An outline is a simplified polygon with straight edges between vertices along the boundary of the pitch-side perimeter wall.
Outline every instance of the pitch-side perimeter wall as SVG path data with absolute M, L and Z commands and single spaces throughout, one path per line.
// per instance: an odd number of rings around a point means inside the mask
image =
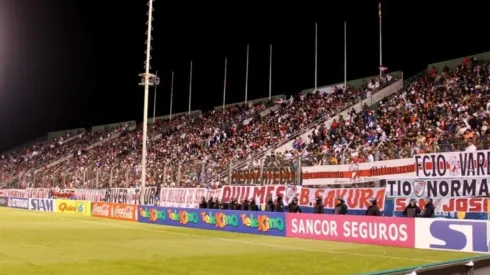
M 288 213 L 237 211 L 164 207 L 145 205 L 132 205 L 115 203 L 33 198 L 21 198 L 0 196 L 0 207 L 7 207 L 34 211 L 57 212 L 69 215 L 89 216 L 159 225 L 176 226 L 192 228 L 287 237 L 390 246 L 425 249 L 483 253 L 489 254 L 489 221 L 465 220 L 380 217 L 352 216 Z
M 207 199 L 211 197 L 226 201 L 235 198 L 239 200 L 254 198 L 261 209 L 265 209 L 266 198 L 270 196 L 274 197 L 281 193 L 284 197 L 284 204 L 287 205 L 293 197 L 297 197 L 304 213 L 312 213 L 312 207 L 316 202 L 315 198 L 321 195 L 326 214 L 332 214 L 338 195 L 343 197 L 349 209 L 349 215 L 364 215 L 370 198 L 376 198 L 380 209 L 385 217 L 401 216 L 405 207 L 412 197 L 417 199 L 418 205 L 423 208 L 427 196 L 433 198 L 435 209 L 435 217 L 454 219 L 488 220 L 489 214 L 489 198 L 481 196 L 481 190 L 487 190 L 487 179 L 461 180 L 430 180 L 424 181 L 407 179 L 399 181 L 393 181 L 387 180 L 386 188 L 314 188 L 302 186 L 269 185 L 265 186 L 226 186 L 220 189 L 213 190 L 202 188 L 162 188 L 158 194 L 156 187 L 144 189 L 144 201 L 140 200 L 141 196 L 139 188 L 84 189 L 74 189 L 77 199 L 95 202 L 102 202 L 135 205 L 153 205 L 166 207 L 197 208 L 203 196 Z M 23 190 L 0 190 L 0 196 L 22 198 L 40 198 L 49 199 L 50 189 L 30 188 Z

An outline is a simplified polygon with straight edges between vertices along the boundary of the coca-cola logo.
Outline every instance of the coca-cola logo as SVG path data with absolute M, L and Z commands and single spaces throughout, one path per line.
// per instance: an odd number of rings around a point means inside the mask
M 130 206 L 120 207 L 122 206 L 116 206 L 114 212 L 114 217 L 119 218 L 130 219 L 131 221 L 134 217 L 134 207 Z
M 110 208 L 108 204 L 104 204 L 100 205 L 95 205 L 93 209 L 93 213 L 94 215 L 98 215 L 108 217 L 110 216 Z

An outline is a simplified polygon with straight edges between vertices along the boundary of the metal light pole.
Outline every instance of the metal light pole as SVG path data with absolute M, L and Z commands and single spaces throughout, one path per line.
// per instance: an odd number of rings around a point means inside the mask
M 153 0 L 149 0 L 148 7 L 149 7 L 148 14 L 148 19 L 147 23 L 148 27 L 147 31 L 146 48 L 145 55 L 146 53 L 145 69 L 145 73 L 141 74 L 143 82 L 139 84 L 144 87 L 144 103 L 143 126 L 142 144 L 141 175 L 140 200 L 140 202 L 144 202 L 144 193 L 146 182 L 146 167 L 147 145 L 148 104 L 149 86 L 153 86 L 156 79 L 155 75 L 150 74 L 151 45 L 152 35 L 151 37 L 152 26 Z
M 245 97 L 244 104 L 247 105 L 248 97 L 248 87 L 249 69 L 249 45 L 247 45 L 247 49 L 246 66 L 246 71 L 245 88 Z

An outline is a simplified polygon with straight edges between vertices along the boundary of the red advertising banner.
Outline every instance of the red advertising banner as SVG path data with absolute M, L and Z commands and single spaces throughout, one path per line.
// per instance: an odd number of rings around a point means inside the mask
M 337 203 L 336 200 L 339 196 L 343 198 L 349 209 L 354 210 L 361 210 L 369 208 L 369 201 L 371 198 L 375 198 L 380 209 L 382 212 L 384 210 L 385 200 L 385 195 L 386 191 L 385 188 L 357 188 L 335 189 L 327 189 L 307 188 L 303 187 L 299 196 L 299 204 L 302 206 L 312 206 L 315 202 L 315 198 L 319 196 L 323 197 L 323 204 L 325 208 L 334 208 Z
M 113 214 L 112 219 L 128 221 L 137 221 L 137 207 L 136 205 L 118 204 L 114 203 L 113 206 Z
M 321 240 L 376 245 L 380 245 L 413 248 L 415 247 L 415 219 L 409 219 L 386 217 L 354 216 L 338 215 L 323 215 L 292 213 L 286 213 L 286 237 L 292 237 Z
M 97 202 L 92 202 L 92 216 L 102 218 L 106 218 L 118 220 L 131 221 L 137 221 L 137 205 L 119 204 L 115 203 Z
M 475 212 L 473 213 L 489 212 L 489 199 L 485 198 L 433 198 L 434 208 L 435 212 Z M 404 211 L 405 207 L 407 206 L 411 199 L 407 198 L 396 198 L 395 201 L 395 211 Z M 417 202 L 418 206 L 422 208 L 424 207 L 426 203 L 425 199 L 418 199 Z
M 92 215 L 93 217 L 106 218 L 111 218 L 112 216 L 113 209 L 113 205 L 112 203 L 96 202 L 92 202 Z

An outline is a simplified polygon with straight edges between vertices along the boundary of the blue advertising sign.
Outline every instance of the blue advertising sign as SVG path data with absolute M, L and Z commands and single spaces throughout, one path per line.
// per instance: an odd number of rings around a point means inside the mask
M 54 212 L 54 200 L 50 199 L 30 199 L 30 210 L 48 212 Z
M 0 196 L 0 207 L 8 207 L 8 197 L 6 197 Z
M 488 226 L 487 221 L 454 220 L 446 219 L 424 219 L 420 218 L 416 220 L 416 248 L 438 249 L 467 252 L 489 253 Z
M 265 212 L 236 211 L 224 210 L 173 208 L 148 206 L 138 206 L 138 221 L 146 223 L 202 229 L 216 230 L 243 233 L 257 234 L 275 236 L 285 236 L 285 213 Z
M 8 206 L 11 208 L 24 209 L 29 209 L 29 199 L 25 198 L 9 198 Z

